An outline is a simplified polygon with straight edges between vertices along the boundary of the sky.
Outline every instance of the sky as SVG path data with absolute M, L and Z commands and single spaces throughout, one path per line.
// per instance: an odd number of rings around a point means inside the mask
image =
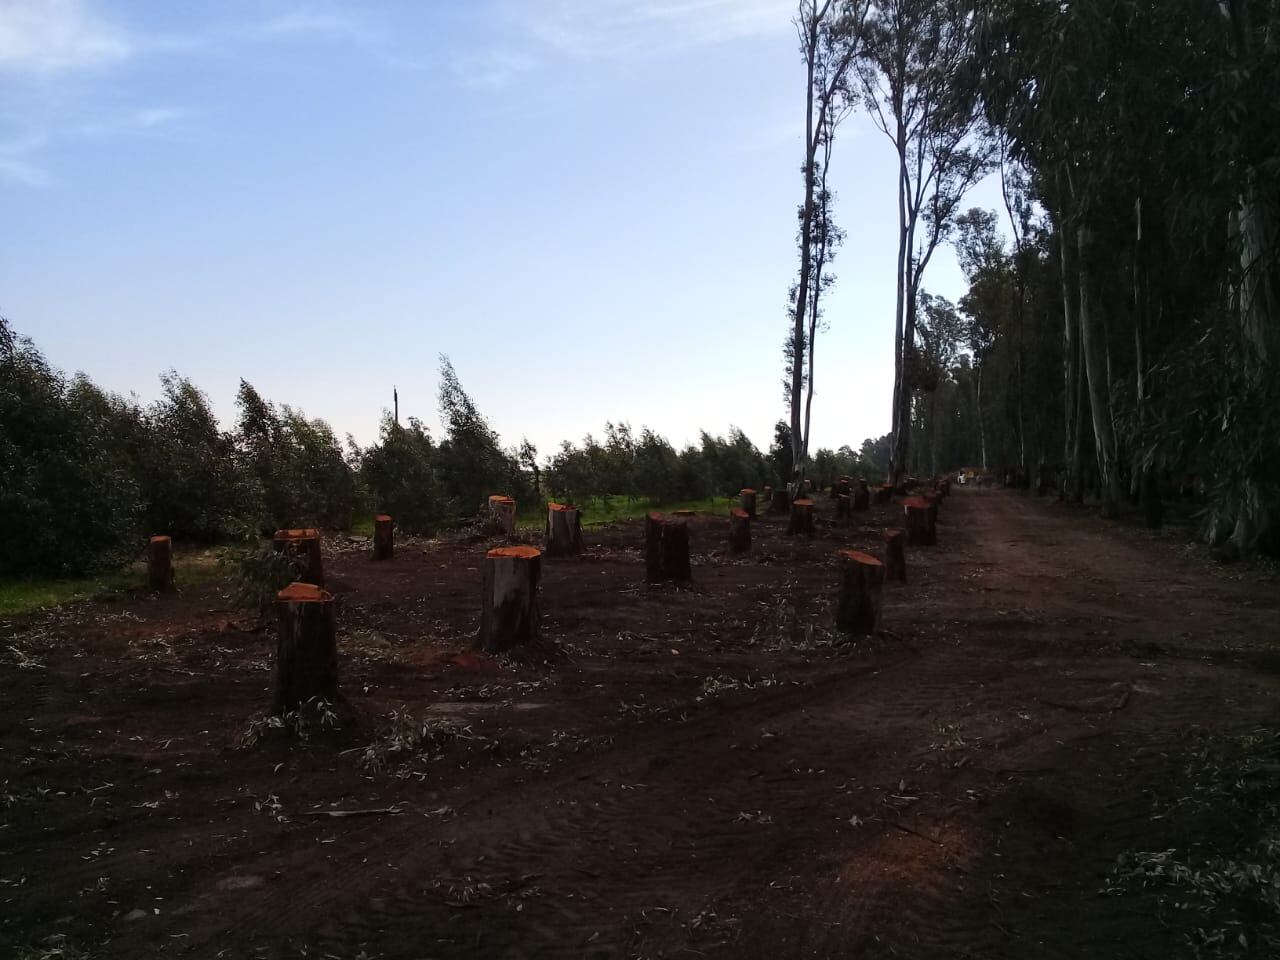
M 417 416 L 438 436 L 437 356 L 447 353 L 466 389 L 507 445 L 528 437 L 543 455 L 612 421 L 651 427 L 678 444 L 737 425 L 764 449 L 785 409 L 781 384 L 787 293 L 798 267 L 794 234 L 802 183 L 804 75 L 793 25 L 794 0 L 409 0 L 372 3 L 283 0 L 0 0 L 0 312 L 65 372 L 83 371 L 104 388 L 152 402 L 169 368 L 194 380 L 229 427 L 240 380 L 369 444 L 397 387 L 402 417 Z M 865 117 L 854 114 L 839 132 L 832 171 L 839 223 L 847 232 L 817 349 L 811 449 L 851 444 L 888 432 L 892 374 L 896 209 L 894 148 Z M 953 254 L 944 248 L 929 268 L 925 288 L 954 299 L 965 291 Z M 999 196 L 984 183 L 971 202 L 993 207 Z

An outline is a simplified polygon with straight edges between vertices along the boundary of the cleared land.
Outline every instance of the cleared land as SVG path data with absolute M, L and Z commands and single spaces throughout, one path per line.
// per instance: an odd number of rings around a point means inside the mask
M 693 522 L 694 588 L 645 587 L 639 521 L 588 529 L 584 557 L 544 561 L 544 632 L 563 652 L 552 664 L 520 664 L 473 655 L 484 541 L 400 542 L 393 562 L 370 563 L 367 545 L 329 544 L 325 570 L 340 600 L 342 686 L 351 706 L 304 741 L 250 719 L 267 705 L 272 636 L 229 608 L 225 586 L 201 582 L 177 595 L 85 604 L 4 625 L 0 639 L 0 947 L 19 956 L 61 956 L 338 957 L 1019 957 L 1265 955 L 1275 950 L 1280 776 L 1280 592 L 1273 574 L 1259 567 L 1215 568 L 1170 544 L 1001 491 L 957 491 L 942 506 L 938 548 L 908 548 L 908 584 L 886 584 L 884 635 L 844 647 L 830 629 L 837 548 L 874 549 L 900 508 L 876 507 L 839 529 L 824 498 L 815 538 L 784 537 L 785 518 L 760 518 L 748 558 L 726 553 L 727 518 L 706 515 Z

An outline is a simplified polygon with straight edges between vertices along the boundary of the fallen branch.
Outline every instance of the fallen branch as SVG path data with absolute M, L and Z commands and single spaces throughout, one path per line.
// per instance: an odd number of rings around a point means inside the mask
M 381 808 L 368 808 L 347 810 L 343 809 L 323 811 L 306 811 L 300 815 L 307 816 L 348 817 L 371 815 L 399 815 L 404 811 L 397 806 Z

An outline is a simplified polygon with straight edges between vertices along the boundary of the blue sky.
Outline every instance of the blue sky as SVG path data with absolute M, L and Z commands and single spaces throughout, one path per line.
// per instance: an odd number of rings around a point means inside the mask
M 786 294 L 796 268 L 793 231 L 800 184 L 803 78 L 788 0 L 407 0 L 397 3 L 0 0 L 0 312 L 66 371 L 83 370 L 105 388 L 153 400 L 166 368 L 193 378 L 230 424 L 239 379 L 368 443 L 397 385 L 403 415 L 418 415 L 435 430 L 437 354 L 449 354 L 465 386 L 508 444 L 527 436 L 545 453 L 612 420 L 651 426 L 678 443 L 737 424 L 763 448 L 783 410 L 780 382 Z M 887 432 L 891 379 L 896 211 L 893 148 L 864 118 L 855 115 L 840 133 L 834 171 L 840 224 L 849 232 L 818 352 L 812 444 L 832 447 Z M 950 251 L 942 251 L 925 282 L 929 290 L 956 298 L 964 287 Z M 989 185 L 972 202 L 993 204 Z

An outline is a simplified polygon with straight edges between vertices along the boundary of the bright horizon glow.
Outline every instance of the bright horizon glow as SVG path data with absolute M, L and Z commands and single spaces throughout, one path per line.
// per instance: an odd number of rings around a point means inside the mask
M 235 421 L 234 396 L 242 376 L 277 405 L 288 404 L 367 445 L 399 389 L 401 419 L 417 415 L 438 438 L 437 354 L 449 355 L 465 388 L 508 447 L 528 436 L 543 457 L 612 421 L 653 428 L 678 446 L 738 426 L 763 450 L 785 411 L 781 381 L 787 293 L 796 271 L 804 82 L 789 0 L 483 0 L 468 4 L 248 2 L 158 4 L 120 0 L 0 0 L 0 196 L 8 228 L 0 242 L 0 312 L 64 372 L 82 371 L 105 389 L 151 401 L 171 367 L 206 391 L 225 427 Z M 811 451 L 888 433 L 892 366 L 896 210 L 894 149 L 863 115 L 854 115 L 839 132 L 833 170 L 837 221 L 847 232 L 817 349 Z M 956 300 L 965 288 L 950 248 L 942 248 L 925 276 L 927 290 Z M 999 192 L 986 183 L 965 204 L 996 206 Z

